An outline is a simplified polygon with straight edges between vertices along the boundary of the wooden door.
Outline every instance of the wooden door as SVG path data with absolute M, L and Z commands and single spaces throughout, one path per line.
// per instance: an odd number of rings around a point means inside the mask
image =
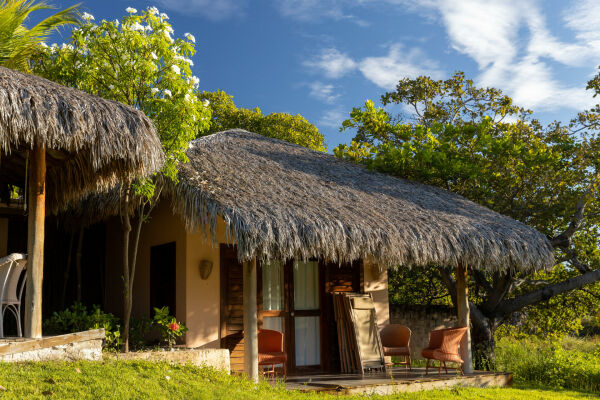
M 221 312 L 221 348 L 227 348 L 230 352 L 230 362 L 232 372 L 243 372 L 244 368 L 243 325 L 243 265 L 238 261 L 236 247 L 221 244 L 220 249 L 220 262 L 221 302 L 220 306 Z

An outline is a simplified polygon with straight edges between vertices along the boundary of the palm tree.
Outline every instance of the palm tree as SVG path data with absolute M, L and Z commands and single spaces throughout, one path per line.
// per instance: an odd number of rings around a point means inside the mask
M 34 0 L 0 0 L 0 65 L 10 68 L 28 72 L 29 70 L 28 60 L 37 46 L 46 40 L 53 30 L 66 25 L 79 23 L 80 19 L 78 10 L 79 4 L 70 7 L 46 18 L 31 28 L 27 28 L 24 23 L 31 13 L 41 10 L 53 9 L 54 7 L 42 1 L 38 2 Z

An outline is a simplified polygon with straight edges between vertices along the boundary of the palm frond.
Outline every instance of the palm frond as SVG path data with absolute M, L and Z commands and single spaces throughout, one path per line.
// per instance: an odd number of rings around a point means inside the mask
M 28 0 L 2 0 L 0 4 L 0 65 L 10 68 L 25 71 L 29 70 L 28 61 L 36 46 L 45 41 L 52 32 L 64 26 L 80 23 L 79 4 L 75 5 L 51 15 L 29 29 L 24 24 L 32 13 L 43 10 L 54 9 L 54 7 L 42 1 Z

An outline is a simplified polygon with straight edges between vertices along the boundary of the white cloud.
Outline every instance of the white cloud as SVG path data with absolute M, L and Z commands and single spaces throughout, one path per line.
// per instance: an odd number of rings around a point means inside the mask
M 347 113 L 340 108 L 337 108 L 326 111 L 318 121 L 318 125 L 330 128 L 337 128 L 341 127 L 343 121 L 348 118 Z
M 365 77 L 376 85 L 385 89 L 393 89 L 401 78 L 407 77 L 414 78 L 421 75 L 427 75 L 436 78 L 441 78 L 443 74 L 436 63 L 428 58 L 419 48 L 406 49 L 398 43 L 390 46 L 388 54 L 382 57 L 367 57 L 361 61 L 358 68 Z
M 420 75 L 428 75 L 439 79 L 443 74 L 436 62 L 428 58 L 421 49 L 417 48 L 406 49 L 402 44 L 396 43 L 389 46 L 387 55 L 366 57 L 361 60 L 355 60 L 334 48 L 323 49 L 315 59 L 304 62 L 305 66 L 323 73 L 325 77 L 335 79 L 340 78 L 356 70 L 360 71 L 364 77 L 378 86 L 387 89 L 393 89 L 400 79 L 406 77 L 414 78 Z
M 304 65 L 310 68 L 323 71 L 326 77 L 331 78 L 339 78 L 356 69 L 357 65 L 350 57 L 334 48 L 330 48 L 328 49 L 323 49 L 319 55 L 314 59 L 305 61 Z
M 576 37 L 592 46 L 596 49 L 600 49 L 600 3 L 596 0 L 581 0 L 573 3 L 572 7 L 566 7 L 564 17 L 567 26 L 576 32 Z
M 310 95 L 315 98 L 325 103 L 332 104 L 339 98 L 339 94 L 335 93 L 335 86 L 331 84 L 326 84 L 317 80 L 309 85 L 310 89 Z
M 303 20 L 314 20 L 318 18 L 329 18 L 339 20 L 353 14 L 360 15 L 359 8 L 387 5 L 393 7 L 397 6 L 398 12 L 413 12 L 430 21 L 441 23 L 445 28 L 450 47 L 473 60 L 477 65 L 480 73 L 476 80 L 477 85 L 498 87 L 513 97 L 518 104 L 537 110 L 549 111 L 563 108 L 580 109 L 597 103 L 585 87 L 588 76 L 583 75 L 580 83 L 562 83 L 557 68 L 580 68 L 575 73 L 581 76 L 581 68 L 589 68 L 589 75 L 593 74 L 600 61 L 600 0 L 573 0 L 565 6 L 562 23 L 575 34 L 575 40 L 560 40 L 554 32 L 556 22 L 548 23 L 543 4 L 541 0 L 423 0 L 416 2 L 412 0 L 281 0 L 278 7 L 282 15 Z M 392 89 L 400 78 L 405 76 L 414 77 L 421 75 L 442 76 L 440 68 L 419 49 L 408 49 L 397 43 L 389 47 L 389 53 L 385 56 L 371 56 L 361 59 L 353 59 L 335 49 L 327 49 L 316 59 L 305 63 L 308 67 L 321 70 L 326 78 L 339 78 L 357 69 L 369 80 L 384 89 Z
M 592 71 L 600 60 L 600 29 L 600 1 L 588 0 L 576 3 L 575 10 L 565 15 L 565 24 L 576 32 L 577 41 L 568 43 L 560 40 L 553 34 L 538 1 L 532 0 L 509 1 L 503 0 L 458 0 L 454 1 L 430 0 L 417 6 L 426 12 L 435 11 L 446 29 L 451 46 L 457 51 L 468 56 L 476 62 L 481 72 L 476 84 L 499 87 L 513 97 L 516 103 L 537 110 L 549 111 L 563 108 L 580 109 L 596 103 L 585 89 L 585 81 L 573 86 L 562 83 L 557 77 L 554 62 L 567 67 L 585 67 Z
M 346 20 L 354 23 L 362 27 L 370 26 L 368 22 L 352 14 L 344 12 L 345 10 L 360 5 L 362 1 L 342 0 L 276 0 L 274 3 L 282 16 L 305 22 L 313 22 L 320 21 L 324 19 L 332 19 L 337 21 Z
M 220 0 L 216 1 L 212 0 L 157 0 L 157 3 L 166 9 L 187 14 L 200 15 L 208 18 L 212 20 L 222 20 L 234 16 L 242 14 L 246 6 L 247 0 Z

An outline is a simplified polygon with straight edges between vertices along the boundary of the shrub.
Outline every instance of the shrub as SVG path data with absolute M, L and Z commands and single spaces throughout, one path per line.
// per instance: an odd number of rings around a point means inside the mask
M 138 350 L 142 349 L 147 346 L 147 336 L 153 327 L 153 320 L 147 317 L 131 317 L 130 324 L 130 345 L 133 349 Z
M 153 321 L 160 331 L 162 341 L 170 347 L 174 345 L 178 337 L 182 336 L 188 329 L 183 322 L 178 322 L 174 316 L 169 315 L 169 307 L 167 306 L 160 308 L 154 308 L 155 313 Z
M 547 386 L 547 387 L 593 391 L 600 391 L 600 343 L 588 340 L 568 338 L 558 339 L 539 339 L 534 337 L 517 339 L 505 337 L 498 340 L 496 348 L 496 360 L 498 369 L 513 372 L 515 381 L 521 383 Z
M 55 312 L 44 323 L 44 329 L 47 333 L 56 334 L 62 334 L 83 331 L 91 329 L 97 329 L 104 328 L 106 337 L 105 339 L 104 348 L 109 350 L 118 349 L 121 343 L 120 324 L 118 318 L 112 314 L 103 312 L 99 305 L 93 305 L 92 310 L 88 311 L 86 307 L 77 301 L 71 306 L 63 311 Z

